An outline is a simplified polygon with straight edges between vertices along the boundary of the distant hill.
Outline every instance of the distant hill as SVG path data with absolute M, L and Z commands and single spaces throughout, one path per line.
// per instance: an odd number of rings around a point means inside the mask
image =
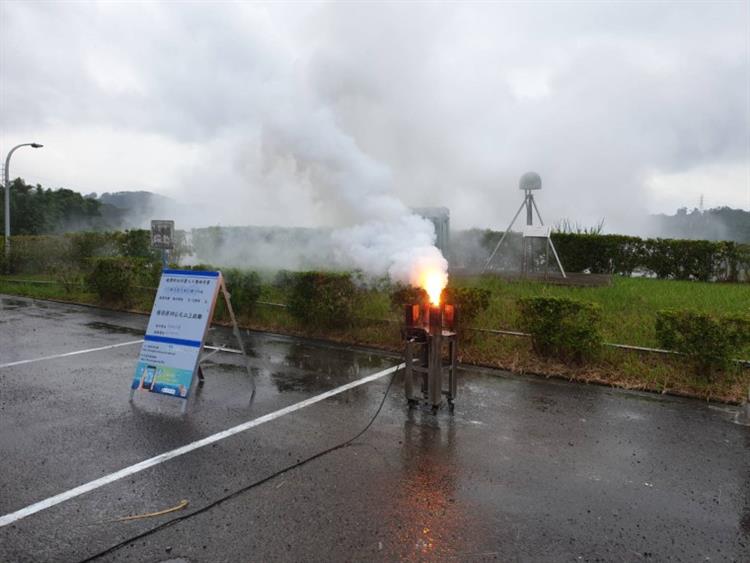
M 104 204 L 108 204 L 121 209 L 132 210 L 138 210 L 151 208 L 166 205 L 170 205 L 176 203 L 171 198 L 150 192 L 142 191 L 134 191 L 106 192 L 100 195 L 97 199 Z
M 147 191 L 140 190 L 134 191 L 105 192 L 99 196 L 95 193 L 86 196 L 95 199 L 100 203 L 100 212 L 103 224 L 112 229 L 150 228 L 150 221 L 162 215 L 165 210 L 176 207 L 176 203 L 173 199 Z

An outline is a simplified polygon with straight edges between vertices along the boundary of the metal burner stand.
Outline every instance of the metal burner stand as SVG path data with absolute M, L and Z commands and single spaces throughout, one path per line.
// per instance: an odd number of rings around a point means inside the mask
M 442 329 L 442 311 L 435 307 L 430 310 L 430 328 L 418 327 L 407 327 L 404 332 L 405 350 L 405 392 L 409 406 L 413 407 L 420 403 L 420 397 L 415 395 L 414 384 L 414 373 L 421 375 L 421 399 L 430 406 L 434 415 L 442 404 L 442 396 L 446 396 L 450 412 L 454 411 L 454 403 L 457 393 L 457 354 L 458 344 L 456 332 Z M 448 349 L 447 362 L 444 358 L 444 346 Z M 443 386 L 443 380 L 447 374 L 447 390 Z

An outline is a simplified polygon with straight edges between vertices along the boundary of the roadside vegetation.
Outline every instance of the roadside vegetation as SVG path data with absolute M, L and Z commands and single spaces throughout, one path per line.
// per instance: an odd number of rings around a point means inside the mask
M 519 373 L 530 373 L 717 400 L 739 402 L 745 397 L 750 383 L 750 368 L 732 360 L 739 358 L 750 360 L 750 286 L 746 283 L 723 283 L 614 276 L 610 285 L 594 287 L 559 286 L 537 281 L 508 281 L 493 275 L 453 277 L 444 298 L 458 305 L 461 328 L 461 358 L 464 362 L 503 368 Z M 386 281 L 365 285 L 354 275 L 319 272 L 257 272 L 223 269 L 241 325 L 248 328 L 317 337 L 399 351 L 403 304 L 423 300 L 419 290 L 392 285 Z M 123 233 L 84 233 L 40 241 L 14 240 L 13 274 L 0 276 L 0 293 L 99 305 L 147 313 L 151 308 L 161 268 L 160 257 L 149 248 L 147 231 L 130 231 Z M 680 354 L 665 354 L 616 348 L 606 344 L 615 344 L 674 350 Z M 228 316 L 222 305 L 216 309 L 219 322 L 228 322 Z M 532 336 L 502 335 L 499 331 L 524 332 Z M 192 268 L 209 270 L 211 265 L 199 265 Z

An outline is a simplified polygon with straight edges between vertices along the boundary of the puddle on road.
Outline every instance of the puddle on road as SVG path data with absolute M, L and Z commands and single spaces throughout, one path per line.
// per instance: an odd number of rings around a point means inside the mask
M 130 334 L 139 336 L 143 336 L 144 331 L 142 330 L 129 327 L 96 321 L 94 322 L 85 323 L 87 327 L 106 332 L 109 334 Z
M 0 310 L 7 311 L 15 311 L 21 309 L 30 309 L 23 314 L 28 317 L 45 319 L 62 318 L 70 311 L 63 311 L 51 310 L 48 305 L 40 302 L 31 301 L 9 298 L 0 298 Z
M 21 300 L 9 298 L 2 298 L 0 301 L 0 308 L 7 310 L 13 310 L 32 306 L 32 302 L 28 301 Z
M 320 374 L 313 372 L 299 372 L 295 373 L 285 372 L 274 372 L 269 375 L 279 393 L 292 392 L 304 392 L 315 393 L 329 390 L 337 381 L 330 375 Z

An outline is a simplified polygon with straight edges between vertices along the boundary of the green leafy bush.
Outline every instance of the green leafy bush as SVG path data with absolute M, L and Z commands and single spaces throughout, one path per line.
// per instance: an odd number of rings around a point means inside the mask
M 599 353 L 602 343 L 602 338 L 600 330 L 601 310 L 597 304 L 578 301 L 573 299 L 560 297 L 531 297 L 519 299 L 522 328 L 531 334 L 533 348 L 540 355 L 578 362 L 595 357 Z
M 3 257 L 2 271 L 19 274 L 38 274 L 50 272 L 56 266 L 69 260 L 69 243 L 62 236 L 30 235 L 28 236 L 11 236 L 11 250 L 7 263 Z
M 94 291 L 102 302 L 109 303 L 129 303 L 132 299 L 139 276 L 139 272 L 143 266 L 143 262 L 137 259 L 121 257 L 92 258 L 90 270 L 86 277 L 86 283 L 90 290 Z
M 149 230 L 141 229 L 134 229 L 117 233 L 118 254 L 125 257 L 142 258 L 148 259 L 154 261 L 161 261 L 161 250 L 152 248 L 151 245 L 151 234 Z
M 426 306 L 429 302 L 429 298 L 427 292 L 422 288 L 400 284 L 396 284 L 390 294 L 391 308 L 401 313 L 405 305 L 419 304 L 421 306 Z
M 710 377 L 718 370 L 726 369 L 733 357 L 739 354 L 743 347 L 750 344 L 750 318 L 739 315 L 718 316 L 691 310 L 662 310 L 657 313 L 656 322 L 656 334 L 661 347 L 683 353 L 697 373 Z
M 305 327 L 312 328 L 336 328 L 349 326 L 353 323 L 357 299 L 357 290 L 349 275 L 345 274 L 317 272 L 304 272 L 295 275 L 290 294 L 289 305 L 289 313 Z
M 231 295 L 231 300 L 233 308 L 236 314 L 249 315 L 253 312 L 258 299 L 261 293 L 261 284 L 259 275 L 255 272 L 251 271 L 244 271 L 237 269 L 222 270 L 228 290 Z
M 445 303 L 454 305 L 457 309 L 457 318 L 459 327 L 465 327 L 475 319 L 478 315 L 489 307 L 491 294 L 488 290 L 480 288 L 468 287 L 449 287 L 444 289 L 441 295 L 441 301 Z
M 289 270 L 281 269 L 276 274 L 273 279 L 272 286 L 283 291 L 287 291 L 291 290 L 295 282 L 297 274 Z
M 63 263 L 53 267 L 52 272 L 55 279 L 63 287 L 66 294 L 71 294 L 82 285 L 83 277 L 79 268 L 74 263 Z
M 116 256 L 118 252 L 117 237 L 117 233 L 113 232 L 79 232 L 65 235 L 65 238 L 69 241 L 70 249 L 70 260 L 79 270 L 84 271 L 88 269 L 92 263 L 90 259 L 96 257 Z

